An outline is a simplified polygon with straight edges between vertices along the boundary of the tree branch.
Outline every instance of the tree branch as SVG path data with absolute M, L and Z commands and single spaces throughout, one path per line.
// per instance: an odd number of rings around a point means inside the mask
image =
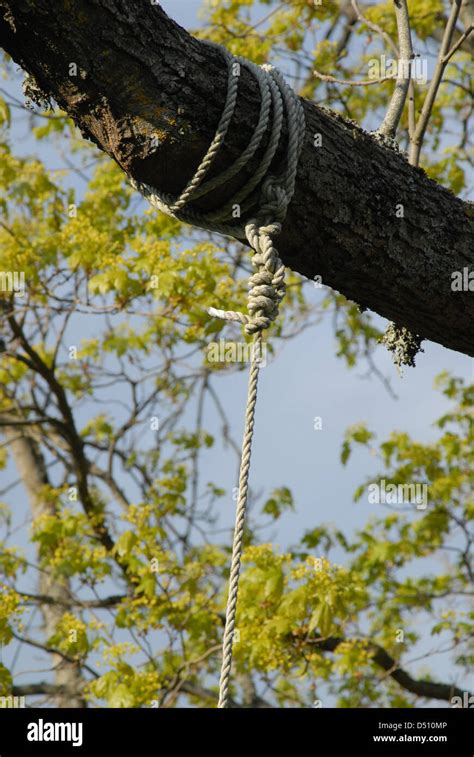
M 451 46 L 456 24 L 461 8 L 461 4 L 462 0 L 453 0 L 450 14 L 446 26 L 439 52 L 436 67 L 424 101 L 422 109 L 410 147 L 410 163 L 415 166 L 418 166 L 420 154 L 424 139 L 425 134 L 431 115 L 440 84 L 447 64 L 451 56 L 449 52 Z
M 453 685 L 422 679 L 415 679 L 406 671 L 401 668 L 396 660 L 382 647 L 375 643 L 368 642 L 367 646 L 373 655 L 373 661 L 380 667 L 405 690 L 418 696 L 430 699 L 449 701 L 455 696 L 463 697 L 464 691 Z M 334 652 L 340 644 L 352 640 L 342 637 L 332 637 L 325 639 L 309 639 L 306 643 L 323 651 Z
M 16 640 L 20 642 L 49 653 L 61 657 L 66 662 L 76 666 L 79 669 L 87 670 L 94 678 L 98 678 L 99 674 L 94 671 L 85 661 L 77 659 L 57 649 L 46 644 L 43 644 L 33 639 L 21 636 L 12 630 L 12 635 Z
M 383 146 L 352 123 L 304 100 L 307 131 L 298 173 L 296 191 L 277 247 L 287 266 L 311 279 L 320 274 L 324 283 L 362 305 L 424 337 L 473 356 L 474 342 L 471 325 L 474 319 L 474 299 L 469 291 L 451 291 L 452 273 L 474 268 L 474 208 L 411 167 L 403 156 Z M 67 7 L 48 0 L 0 0 L 0 45 L 35 78 L 41 90 L 54 97 L 87 137 L 115 159 L 128 175 L 176 195 L 187 183 L 212 140 L 226 98 L 226 72 L 222 54 L 192 37 L 167 17 L 162 8 L 144 1 L 131 4 L 123 0 L 71 0 Z M 214 166 L 216 174 L 226 168 L 247 146 L 256 124 L 260 106 L 258 86 L 249 72 L 243 69 L 233 126 Z M 225 189 L 195 201 L 196 208 L 206 210 L 222 205 L 253 172 L 260 156 Z M 282 158 L 283 142 L 275 161 Z M 316 148 L 314 134 L 322 136 Z M 403 206 L 403 218 L 396 210 Z
M 30 684 L 14 685 L 12 688 L 11 692 L 13 696 L 27 696 L 46 695 L 50 697 L 66 699 L 72 697 L 73 693 L 69 687 L 61 685 L 53 684 L 46 682 L 39 682 Z
M 39 594 L 34 594 L 23 592 L 16 590 L 16 593 L 29 602 L 26 603 L 58 605 L 64 607 L 79 607 L 85 609 L 102 609 L 117 606 L 122 600 L 126 599 L 126 595 L 112 595 L 101 599 L 89 600 L 84 600 L 73 598 L 71 600 L 60 598 L 56 598 L 49 595 Z
M 397 79 L 394 91 L 382 124 L 379 130 L 379 133 L 389 138 L 395 138 L 396 133 L 402 114 L 410 85 L 411 75 L 411 64 L 413 57 L 409 14 L 406 0 L 394 0 L 395 12 L 397 25 L 399 45 Z
M 462 34 L 449 51 L 443 58 L 443 63 L 447 63 L 454 54 L 461 46 L 463 44 L 464 40 L 468 38 L 474 29 L 473 25 L 469 26 L 463 34 Z

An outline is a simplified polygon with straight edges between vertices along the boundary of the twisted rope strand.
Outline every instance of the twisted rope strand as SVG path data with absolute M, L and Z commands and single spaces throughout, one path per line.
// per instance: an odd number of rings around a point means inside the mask
M 194 175 L 179 197 L 170 207 L 171 212 L 175 212 L 181 209 L 193 196 L 206 175 L 216 156 L 223 144 L 231 121 L 234 114 L 237 99 L 238 87 L 240 72 L 238 68 L 234 70 L 231 59 L 229 55 L 228 61 L 227 96 L 225 106 L 221 116 L 219 124 L 212 142 Z M 201 195 L 210 190 L 204 191 L 201 187 Z
M 192 178 L 178 197 L 161 192 L 147 184 L 131 179 L 132 186 L 142 193 L 153 206 L 174 217 L 204 229 L 247 240 L 253 252 L 252 263 L 255 270 L 249 279 L 247 313 L 209 308 L 208 313 L 223 320 L 239 322 L 253 339 L 239 477 L 239 484 L 223 642 L 222 666 L 220 675 L 218 708 L 227 708 L 232 660 L 241 561 L 249 485 L 249 476 L 259 373 L 263 344 L 262 332 L 277 318 L 280 303 L 285 294 L 285 269 L 272 238 L 279 234 L 294 192 L 297 168 L 305 132 L 305 120 L 302 105 L 279 71 L 270 65 L 258 66 L 242 57 L 235 57 L 219 45 L 208 43 L 219 49 L 226 59 L 228 69 L 226 102 L 214 137 L 209 148 Z M 259 118 L 250 142 L 234 164 L 212 179 L 203 181 L 225 140 L 236 107 L 240 69 L 243 65 L 254 75 L 259 84 L 261 99 Z M 247 165 L 261 144 L 270 124 L 270 133 L 268 142 L 258 166 L 252 176 L 222 208 L 204 213 L 186 206 L 189 202 L 205 195 L 229 181 Z M 279 146 L 285 118 L 288 135 L 284 168 L 275 176 L 268 173 Z M 254 213 L 246 222 L 231 216 L 234 205 L 239 205 L 244 214 Z

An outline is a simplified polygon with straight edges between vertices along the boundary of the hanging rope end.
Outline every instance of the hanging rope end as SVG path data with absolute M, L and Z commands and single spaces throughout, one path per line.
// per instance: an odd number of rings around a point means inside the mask
M 224 311 L 221 311 L 213 307 L 209 307 L 208 309 L 207 307 L 207 313 L 212 317 L 221 317 L 221 315 L 220 314 Z
M 207 308 L 207 312 L 211 317 L 215 317 L 224 320 L 238 322 L 245 325 L 250 321 L 247 315 L 243 313 L 235 311 L 226 311 L 212 307 Z

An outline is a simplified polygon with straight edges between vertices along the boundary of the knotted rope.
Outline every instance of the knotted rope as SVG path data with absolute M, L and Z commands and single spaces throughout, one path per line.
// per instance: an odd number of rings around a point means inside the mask
M 247 313 L 209 308 L 209 314 L 222 319 L 241 323 L 246 333 L 253 336 L 253 341 L 239 478 L 239 485 L 223 645 L 223 656 L 219 687 L 219 708 L 227 708 L 243 539 L 247 504 L 250 463 L 259 370 L 262 354 L 262 331 L 268 328 L 278 315 L 279 305 L 285 293 L 285 269 L 272 238 L 279 233 L 294 191 L 297 167 L 305 132 L 305 119 L 302 105 L 279 71 L 270 65 L 258 66 L 243 58 L 231 55 L 226 49 L 208 42 L 225 56 L 228 68 L 226 101 L 214 139 L 191 180 L 178 197 L 158 191 L 147 184 L 131 180 L 132 185 L 144 195 L 153 206 L 178 219 L 208 230 L 247 240 L 253 250 L 252 263 L 256 270 L 249 279 Z M 250 142 L 234 164 L 214 178 L 203 181 L 224 141 L 235 111 L 241 66 L 247 68 L 255 77 L 259 84 L 261 99 L 259 118 Z M 229 181 L 247 165 L 261 144 L 270 124 L 270 135 L 258 167 L 252 177 L 222 208 L 205 213 L 185 206 Z M 268 171 L 278 148 L 285 118 L 288 137 L 285 160 L 277 175 L 269 175 Z M 244 222 L 231 216 L 235 206 L 240 206 L 240 218 L 244 215 L 249 219 Z

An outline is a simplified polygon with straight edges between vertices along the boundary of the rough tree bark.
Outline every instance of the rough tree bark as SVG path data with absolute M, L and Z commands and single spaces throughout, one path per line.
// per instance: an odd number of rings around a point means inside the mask
M 26 430 L 16 427 L 4 426 L 2 430 L 8 442 L 20 477 L 28 496 L 32 516 L 34 520 L 43 515 L 55 515 L 55 506 L 42 495 L 42 488 L 50 483 L 44 458 L 37 443 Z M 53 653 L 51 666 L 54 671 L 53 699 L 57 707 L 84 708 L 86 704 L 81 692 L 85 682 L 82 676 L 80 664 L 72 661 L 67 661 L 65 657 Z M 38 587 L 40 594 L 48 597 L 52 602 L 40 604 L 44 623 L 44 635 L 45 641 L 56 632 L 56 626 L 65 612 L 65 606 L 72 596 L 68 579 L 59 580 L 55 577 L 51 577 L 48 572 L 39 570 Z
M 428 179 L 422 170 L 412 168 L 401 154 L 380 144 L 358 126 L 304 100 L 307 125 L 306 140 L 299 167 L 296 191 L 278 245 L 282 258 L 290 268 L 310 278 L 321 275 L 323 282 L 356 302 L 430 340 L 469 355 L 474 355 L 474 299 L 472 291 L 451 291 L 452 272 L 474 269 L 474 205 L 457 199 L 451 192 Z M 72 117 L 84 135 L 113 157 L 127 174 L 169 192 L 178 192 L 192 175 L 213 136 L 225 100 L 226 70 L 220 53 L 192 37 L 169 18 L 160 7 L 145 0 L 54 0 L 0 0 L 0 45 L 34 78 L 43 92 L 53 98 Z M 248 142 L 257 119 L 259 104 L 258 87 L 249 73 L 243 72 L 234 126 L 214 168 L 219 171 L 237 157 Z M 221 190 L 195 204 L 204 209 L 222 204 L 224 198 Z M 322 147 L 314 147 L 314 134 L 322 135 Z M 229 185 L 227 196 L 231 195 L 236 184 Z M 403 205 L 403 219 L 397 210 Z

